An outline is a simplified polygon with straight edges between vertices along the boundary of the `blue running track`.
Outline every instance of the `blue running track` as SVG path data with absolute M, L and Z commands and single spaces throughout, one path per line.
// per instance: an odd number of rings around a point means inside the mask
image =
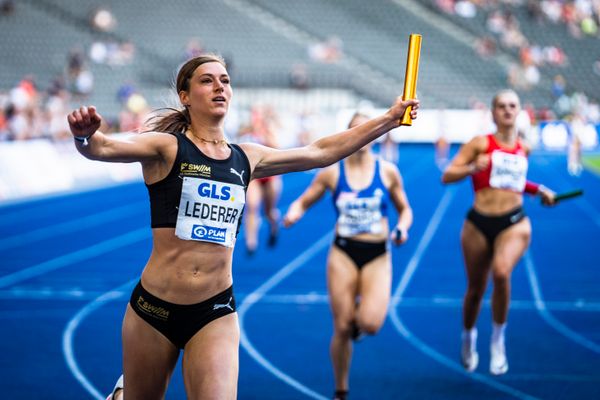
M 532 155 L 529 177 L 559 191 L 582 187 L 586 195 L 548 210 L 529 197 L 524 204 L 533 224 L 533 239 L 530 250 L 515 270 L 507 342 L 510 369 L 507 375 L 495 378 L 488 373 L 490 322 L 489 291 L 478 323 L 480 364 L 475 374 L 465 373 L 460 365 L 461 298 L 466 284 L 459 244 L 459 232 L 465 214 L 473 200 L 469 182 L 442 187 L 431 146 L 409 145 L 402 147 L 400 165 L 416 219 L 407 245 L 393 250 L 394 275 L 393 296 L 388 319 L 379 334 L 356 344 L 350 382 L 352 399 L 600 399 L 600 177 L 586 171 L 578 179 L 567 175 L 565 155 L 542 153 Z M 0 380 L 3 397 L 13 399 L 104 399 L 121 371 L 120 325 L 127 300 L 151 250 L 147 192 L 142 182 L 105 189 L 0 206 Z M 277 246 L 269 249 L 263 242 L 254 256 L 246 256 L 242 233 L 234 256 L 235 289 L 242 328 L 240 355 L 239 399 L 327 399 L 334 391 L 328 350 L 332 327 L 326 292 L 325 262 L 332 235 L 334 216 L 330 198 L 319 202 L 295 227 L 282 231 Z M 315 175 L 309 172 L 286 175 L 280 207 L 283 213 Z M 166 399 L 186 398 L 179 369 L 174 375 Z M 261 238 L 266 242 L 267 230 L 263 223 Z

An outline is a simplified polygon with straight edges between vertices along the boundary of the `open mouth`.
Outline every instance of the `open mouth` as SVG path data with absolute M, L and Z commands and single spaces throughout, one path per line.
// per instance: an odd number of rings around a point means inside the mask
M 226 101 L 225 97 L 221 96 L 217 96 L 212 99 L 213 102 L 224 102 L 222 103 L 226 102 Z

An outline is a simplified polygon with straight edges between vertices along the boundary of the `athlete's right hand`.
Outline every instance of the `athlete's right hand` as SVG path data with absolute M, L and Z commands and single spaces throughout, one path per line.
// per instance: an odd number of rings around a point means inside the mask
M 487 169 L 490 163 L 490 156 L 487 154 L 479 154 L 475 160 L 472 164 L 473 168 L 473 173 L 475 173 Z
M 283 225 L 287 228 L 294 224 L 299 220 L 300 220 L 304 213 L 301 207 L 298 203 L 294 202 L 290 206 L 287 212 L 283 218 Z
M 100 127 L 102 120 L 102 118 L 94 106 L 87 107 L 83 106 L 78 109 L 73 110 L 67 117 L 70 129 L 74 136 L 82 138 L 87 138 L 97 131 Z
M 411 119 L 417 119 L 417 110 L 419 109 L 420 103 L 419 99 L 414 99 L 402 100 L 401 96 L 397 97 L 395 102 L 387 112 L 393 120 L 398 121 L 402 119 L 404 114 L 409 107 L 411 108 L 410 111 Z

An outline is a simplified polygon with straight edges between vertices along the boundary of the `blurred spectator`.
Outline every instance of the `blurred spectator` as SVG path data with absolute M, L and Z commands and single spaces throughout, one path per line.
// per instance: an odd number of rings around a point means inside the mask
M 555 99 L 559 98 L 563 95 L 565 94 L 566 85 L 566 81 L 564 77 L 563 76 L 559 74 L 554 76 L 551 89 L 553 95 Z
M 139 93 L 132 93 L 127 99 L 119 115 L 119 128 L 121 131 L 132 132 L 140 131 L 150 111 L 146 99 Z
M 330 36 L 326 41 L 322 42 L 316 43 L 310 46 L 308 50 L 310 58 L 315 61 L 329 64 L 338 62 L 342 56 L 343 52 L 343 42 L 339 37 L 335 36 Z
M 128 81 L 122 84 L 118 89 L 116 94 L 118 102 L 123 106 L 125 105 L 130 96 L 136 92 L 136 88 L 134 84 L 132 82 Z
M 485 58 L 493 57 L 496 53 L 496 43 L 493 38 L 489 36 L 485 36 L 485 37 L 477 39 L 475 47 L 476 51 L 480 57 Z
M 67 59 L 67 78 L 68 80 L 67 84 L 70 92 L 75 95 L 81 98 L 87 98 L 92 93 L 94 86 L 94 77 L 91 71 L 86 67 L 85 58 L 83 51 L 79 46 L 70 49 Z
M 455 10 L 455 7 L 454 0 L 436 0 L 435 2 L 437 7 L 442 11 L 448 14 L 454 14 Z
M 78 76 L 82 69 L 85 61 L 84 60 L 85 58 L 83 50 L 80 46 L 75 47 L 71 48 L 67 56 L 67 75 L 69 80 L 74 80 Z
M 472 18 L 476 16 L 477 12 L 477 10 L 475 6 L 472 2 L 463 0 L 458 0 L 454 6 L 454 10 L 456 14 L 464 18 Z
M 89 56 L 92 61 L 98 64 L 106 64 L 110 66 L 121 66 L 130 64 L 133 60 L 135 53 L 135 47 L 132 41 L 115 41 L 113 40 L 107 41 L 98 40 L 93 42 L 89 50 Z
M 15 7 L 14 2 L 13 0 L 3 0 L 0 4 L 0 16 L 5 16 L 12 15 L 14 12 Z
M 528 0 L 527 3 L 526 7 L 529 18 L 537 22 L 541 22 L 543 19 L 543 15 L 539 0 Z
M 95 30 L 103 32 L 111 32 L 116 28 L 117 22 L 114 16 L 110 10 L 103 6 L 92 11 L 90 15 L 90 26 Z
M 197 57 L 203 54 L 205 50 L 201 40 L 197 37 L 193 37 L 188 40 L 185 48 L 184 57 L 184 61 Z
M 289 77 L 290 87 L 297 89 L 308 89 L 309 85 L 309 80 L 308 69 L 305 63 L 294 63 L 292 66 Z
M 67 120 L 67 115 L 70 110 L 69 95 L 67 91 L 63 89 L 54 88 L 52 91 L 48 91 L 49 96 L 45 105 L 45 121 L 46 125 L 44 134 L 53 139 L 70 139 L 72 135 L 70 132 Z
M 600 76 L 600 58 L 593 63 L 592 70 L 596 75 Z

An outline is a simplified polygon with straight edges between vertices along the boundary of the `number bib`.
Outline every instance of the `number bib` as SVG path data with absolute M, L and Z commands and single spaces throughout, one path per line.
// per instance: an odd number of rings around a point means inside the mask
M 228 247 L 234 247 L 237 228 L 245 203 L 244 187 L 240 185 L 193 177 L 184 177 L 176 225 L 175 233 L 180 239 L 201 241 L 213 243 Z
M 343 237 L 351 237 L 363 233 L 379 234 L 383 231 L 382 214 L 380 209 L 381 201 L 381 197 L 368 197 L 362 198 L 356 197 L 356 193 L 342 193 L 337 200 L 336 205 L 339 211 L 339 216 L 337 222 L 337 230 L 339 235 Z
M 510 190 L 517 192 L 523 192 L 526 182 L 526 177 L 528 166 L 527 160 L 524 156 L 506 153 L 501 151 L 493 151 L 491 154 L 491 163 L 490 186 L 494 188 Z

